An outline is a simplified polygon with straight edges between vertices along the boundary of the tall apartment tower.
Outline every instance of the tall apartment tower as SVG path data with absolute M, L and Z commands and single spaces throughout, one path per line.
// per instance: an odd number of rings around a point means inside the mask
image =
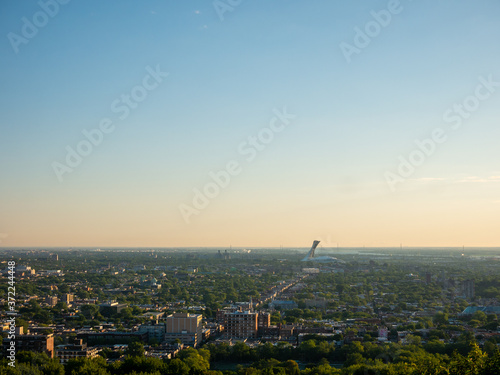
M 258 328 L 261 329 L 268 329 L 271 324 L 271 314 L 264 312 L 260 312 L 258 315 Z
M 238 311 L 232 313 L 226 314 L 226 327 L 225 327 L 227 338 L 257 338 L 258 322 L 258 313 L 247 311 Z
M 475 296 L 475 288 L 474 281 L 472 280 L 467 280 L 462 283 L 463 296 L 464 295 L 466 299 L 471 300 L 473 300 Z
M 45 304 L 46 302 L 49 306 L 54 307 L 58 302 L 58 298 L 54 296 L 47 296 L 45 299 Z
M 72 304 L 72 303 L 74 300 L 74 295 L 69 293 L 65 293 L 67 294 L 63 294 L 61 298 L 61 301 L 66 303 L 68 305 Z

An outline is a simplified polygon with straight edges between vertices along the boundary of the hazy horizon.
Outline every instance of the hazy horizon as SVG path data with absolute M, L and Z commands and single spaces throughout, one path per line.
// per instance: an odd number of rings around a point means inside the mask
M 71 251 L 86 250 L 93 251 L 100 250 L 104 251 L 109 250 L 139 250 L 150 251 L 173 250 L 264 250 L 294 250 L 309 251 L 311 247 L 303 246 L 284 246 L 280 247 L 264 246 L 260 247 L 252 246 L 184 246 L 170 247 L 150 246 L 138 247 L 116 246 L 103 247 L 95 246 L 11 246 L 13 247 L 0 246 L 0 250 L 7 250 L 11 249 L 20 250 L 56 250 Z M 451 246 L 437 247 L 408 246 L 398 247 L 400 246 L 372 247 L 361 246 L 343 247 L 325 246 L 321 248 L 318 246 L 317 252 L 327 251 L 329 252 L 358 250 L 363 251 L 387 250 L 394 251 L 417 251 L 421 250 L 426 251 L 455 251 L 459 252 L 464 251 L 479 251 L 483 250 L 490 251 L 500 251 L 500 247 L 455 247 Z

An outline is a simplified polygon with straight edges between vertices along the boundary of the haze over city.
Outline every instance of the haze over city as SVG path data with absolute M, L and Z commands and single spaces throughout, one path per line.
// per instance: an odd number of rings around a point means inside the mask
M 44 8 L 36 2 L 3 2 L 0 6 L 0 85 L 0 247 L 113 247 L 265 247 L 308 247 L 313 239 L 321 239 L 326 246 L 359 247 L 440 246 L 499 247 L 500 176 L 498 139 L 500 135 L 500 66 L 498 2 L 402 1 L 345 2 L 269 1 L 241 1 L 222 7 L 211 1 L 181 1 L 59 2 L 57 7 Z

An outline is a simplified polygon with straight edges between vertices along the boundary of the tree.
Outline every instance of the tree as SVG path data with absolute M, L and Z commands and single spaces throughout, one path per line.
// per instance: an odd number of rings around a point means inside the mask
M 58 289 L 61 294 L 69 293 L 70 291 L 70 289 L 68 285 L 63 283 L 64 284 L 59 285 Z
M 486 341 L 483 348 L 484 352 L 485 352 L 489 355 L 487 356 L 494 356 L 498 350 L 498 348 L 495 342 L 490 341 Z
M 140 357 L 144 356 L 145 349 L 143 344 L 139 342 L 133 342 L 129 344 L 127 349 L 126 351 L 126 355 L 128 355 L 132 357 Z
M 408 344 L 418 346 L 421 344 L 421 338 L 420 336 L 408 334 L 406 337 L 406 340 Z
M 450 368 L 450 373 L 457 375 L 481 375 L 483 370 L 486 366 L 486 361 L 487 355 L 484 353 L 482 351 L 477 344 L 473 344 L 472 349 L 466 357 L 459 354 L 455 354 L 452 360 Z
M 188 348 L 179 352 L 177 356 L 183 362 L 189 366 L 190 371 L 199 372 L 207 371 L 210 367 L 209 360 L 208 361 L 209 355 L 209 351 L 204 349 L 203 348 L 202 356 L 195 348 Z
M 91 296 L 90 295 L 87 290 L 81 289 L 77 291 L 76 294 L 79 299 L 87 299 Z
M 487 320 L 488 318 L 486 314 L 482 311 L 477 311 L 472 315 L 472 319 L 475 320 L 476 320 L 484 324 Z
M 42 366 L 42 371 L 44 375 L 65 375 L 64 366 L 56 359 L 54 359 Z
M 357 352 L 353 353 L 351 353 L 347 355 L 347 359 L 344 364 L 344 367 L 348 367 L 357 364 L 361 364 L 365 363 L 365 360 L 361 353 Z
M 125 374 L 136 372 L 152 373 L 158 371 L 163 373 L 166 367 L 163 361 L 157 358 L 147 358 L 143 356 L 127 356 L 123 362 L 118 362 L 118 366 L 114 367 L 114 372 L 118 374 L 123 373 L 127 373 Z
M 238 362 L 242 362 L 247 361 L 251 359 L 250 348 L 245 344 L 241 342 L 237 342 L 231 349 L 231 359 L 232 359 Z
M 106 368 L 106 363 L 105 359 L 101 357 L 91 359 L 87 358 L 72 359 L 67 362 L 65 369 L 65 374 L 74 375 L 110 375 Z
M 436 339 L 428 341 L 424 346 L 424 349 L 428 352 L 434 354 L 438 353 L 441 354 L 447 353 L 446 352 L 445 344 L 441 341 Z
M 497 348 L 494 354 L 489 354 L 488 359 L 487 357 L 484 373 L 484 375 L 495 375 L 500 373 L 500 352 Z
M 297 349 L 300 358 L 304 360 L 312 360 L 316 358 L 317 348 L 316 341 L 314 340 L 307 340 L 303 342 L 302 342 Z
M 188 375 L 190 371 L 190 369 L 188 365 L 176 357 L 175 359 L 171 360 L 167 368 L 167 374 L 172 375 Z
M 38 366 L 30 364 L 31 363 L 20 363 L 16 365 L 16 366 L 10 374 L 17 375 L 43 375 L 42 371 L 40 370 Z
M 132 320 L 134 317 L 133 313 L 131 308 L 127 307 L 120 312 L 120 317 L 125 320 Z
M 448 314 L 447 314 L 443 312 L 438 312 L 434 315 L 433 320 L 435 324 L 447 324 L 449 319 Z
M 289 375 L 300 375 L 300 370 L 298 364 L 293 360 L 288 360 L 281 365 L 286 369 L 286 373 Z
M 23 332 L 26 333 L 28 329 L 29 325 L 26 320 L 25 320 L 21 318 L 16 318 L 16 327 L 23 327 Z
M 88 319 L 94 319 L 95 315 L 99 312 L 99 307 L 96 305 L 91 304 L 87 304 L 82 306 L 81 309 L 82 314 Z
M 52 310 L 59 313 L 63 311 L 68 311 L 68 307 L 66 303 L 67 302 L 60 301 L 59 302 L 58 301 Z
M 257 349 L 258 358 L 263 359 L 276 358 L 276 347 L 270 343 L 265 343 L 264 345 L 260 345 Z

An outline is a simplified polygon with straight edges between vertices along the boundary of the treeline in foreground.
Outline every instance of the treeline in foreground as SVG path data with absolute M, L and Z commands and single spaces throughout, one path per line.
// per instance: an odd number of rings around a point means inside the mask
M 376 348 L 356 343 L 346 346 L 347 359 L 342 369 L 333 368 L 327 359 L 323 358 L 313 364 L 306 365 L 304 369 L 300 369 L 299 364 L 291 359 L 281 361 L 275 358 L 262 358 L 250 363 L 238 364 L 234 371 L 222 371 L 211 369 L 220 365 L 220 362 L 210 362 L 211 350 L 190 348 L 183 350 L 172 360 L 163 360 L 155 358 L 146 358 L 143 351 L 137 349 L 127 354 L 124 359 L 108 364 L 103 357 L 71 360 L 64 366 L 56 359 L 51 359 L 45 354 L 26 352 L 19 352 L 13 368 L 5 358 L 0 363 L 0 375 L 130 375 L 150 374 L 157 375 L 163 374 L 172 375 L 298 375 L 328 375 L 332 374 L 349 375 L 456 375 L 500 375 L 500 351 L 496 348 L 488 353 L 482 350 L 475 343 L 470 345 L 470 351 L 463 355 L 456 351 L 451 355 L 428 352 L 418 345 L 388 345 Z M 229 356 L 225 364 L 237 361 Z

